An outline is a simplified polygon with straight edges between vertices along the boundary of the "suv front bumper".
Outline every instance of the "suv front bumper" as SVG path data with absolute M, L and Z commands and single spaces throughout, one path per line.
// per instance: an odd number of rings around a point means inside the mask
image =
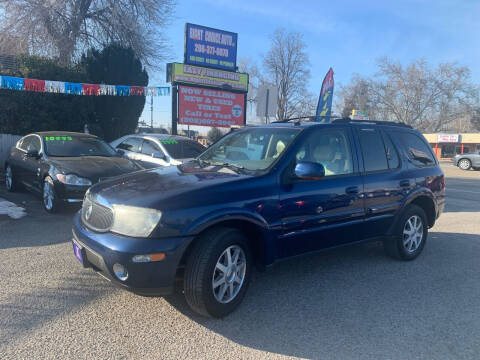
M 177 270 L 185 250 L 193 239 L 193 237 L 163 238 L 134 238 L 122 236 L 111 233 L 97 233 L 90 230 L 83 225 L 80 212 L 75 215 L 73 229 L 73 241 L 81 250 L 84 267 L 91 268 L 111 282 L 137 294 L 147 296 L 159 296 L 173 293 Z M 165 258 L 161 261 L 139 263 L 133 262 L 132 258 L 136 255 L 154 254 L 165 253 Z M 113 267 L 116 263 L 125 267 L 128 272 L 128 278 L 124 281 L 118 280 L 113 271 Z

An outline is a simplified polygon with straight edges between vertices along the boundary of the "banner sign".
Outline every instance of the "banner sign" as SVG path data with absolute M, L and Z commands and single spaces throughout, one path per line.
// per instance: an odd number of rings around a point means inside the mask
M 178 91 L 178 124 L 219 127 L 229 127 L 233 125 L 243 126 L 245 122 L 245 94 L 231 92 L 227 91 L 185 86 L 179 86 Z
M 438 134 L 437 137 L 437 143 L 459 143 L 460 141 L 460 135 L 458 134 Z
M 334 85 L 334 76 L 333 78 L 334 73 L 332 68 L 330 68 L 325 77 L 323 81 L 319 98 L 317 106 L 316 113 L 315 121 L 319 122 L 323 122 L 327 123 L 330 122 L 331 110 L 333 97 Z
M 196 65 L 234 71 L 236 70 L 237 46 L 237 40 L 238 34 L 225 31 L 187 23 L 185 29 L 185 64 Z
M 248 92 L 249 75 L 245 73 L 240 73 L 225 71 L 190 65 L 177 63 L 169 63 L 167 66 L 167 82 L 174 82 L 215 87 L 229 87 L 233 90 Z
M 102 95 L 119 96 L 170 96 L 170 86 L 149 86 L 145 87 L 141 86 L 110 85 L 98 84 L 74 83 L 59 81 L 54 81 L 13 77 L 9 76 L 0 76 L 0 88 L 4 89 L 35 92 L 77 95 L 98 96 Z

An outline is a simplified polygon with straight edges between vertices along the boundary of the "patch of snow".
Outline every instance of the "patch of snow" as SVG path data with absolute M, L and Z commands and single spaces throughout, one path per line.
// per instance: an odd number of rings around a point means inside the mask
M 0 215 L 7 215 L 11 218 L 14 219 L 19 219 L 27 215 L 24 208 L 20 207 L 15 204 L 4 199 L 0 198 Z

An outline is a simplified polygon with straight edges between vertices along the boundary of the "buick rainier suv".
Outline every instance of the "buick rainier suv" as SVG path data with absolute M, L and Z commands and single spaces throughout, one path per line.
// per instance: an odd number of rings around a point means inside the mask
M 159 296 L 181 291 L 194 311 L 209 317 L 224 317 L 238 307 L 245 295 L 254 269 L 265 269 L 279 260 L 298 255 L 364 241 L 382 241 L 387 255 L 399 260 L 409 261 L 418 257 L 426 245 L 428 229 L 432 227 L 444 208 L 445 200 L 444 175 L 429 145 L 420 133 L 405 125 L 388 122 L 353 121 L 347 118 L 327 123 L 289 122 L 242 128 L 229 133 L 195 159 L 181 165 L 140 171 L 95 184 L 86 194 L 82 209 L 75 217 L 73 231 L 73 251 L 83 267 L 90 268 L 117 285 L 141 295 Z

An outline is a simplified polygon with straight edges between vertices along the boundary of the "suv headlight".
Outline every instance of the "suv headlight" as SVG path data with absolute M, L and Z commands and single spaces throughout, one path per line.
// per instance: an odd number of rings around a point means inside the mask
M 78 175 L 69 174 L 65 175 L 60 173 L 56 174 L 56 178 L 61 182 L 68 185 L 87 186 L 93 185 L 92 184 L 92 182 L 88 179 L 80 177 L 76 176 Z
M 148 237 L 157 225 L 161 218 L 162 212 L 154 209 L 153 209 L 113 204 L 114 219 L 113 224 L 110 230 L 111 231 L 122 235 L 134 237 Z

